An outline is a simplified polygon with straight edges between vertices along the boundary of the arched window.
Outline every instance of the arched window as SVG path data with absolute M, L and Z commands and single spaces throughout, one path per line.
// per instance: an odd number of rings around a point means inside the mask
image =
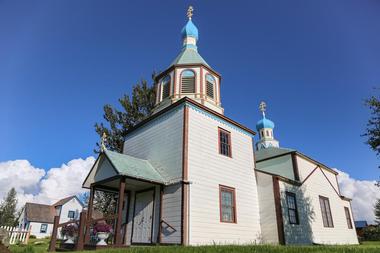
M 212 75 L 208 74 L 206 76 L 206 95 L 209 97 L 214 99 L 214 95 L 215 95 L 214 91 L 215 83 L 216 83 L 214 77 Z
M 163 79 L 161 83 L 162 89 L 162 99 L 164 99 L 168 97 L 169 97 L 170 93 L 170 83 L 171 79 L 169 75 L 164 78 Z
M 181 79 L 181 93 L 195 93 L 195 74 L 193 71 L 189 70 L 186 70 L 182 72 Z

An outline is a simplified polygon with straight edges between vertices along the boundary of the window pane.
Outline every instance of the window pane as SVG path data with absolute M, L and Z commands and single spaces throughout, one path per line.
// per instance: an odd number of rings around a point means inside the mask
M 47 224 L 41 224 L 40 231 L 42 233 L 46 233 L 47 229 Z
M 226 189 L 221 188 L 220 191 L 220 205 L 221 211 L 221 221 L 226 222 L 235 222 L 234 211 L 234 193 L 233 189 Z
M 327 226 L 326 213 L 324 204 L 324 200 L 321 198 L 320 197 L 320 202 L 321 210 L 322 218 L 324 227 L 327 227 L 328 225 Z
M 295 210 L 290 209 L 289 212 L 289 219 L 291 224 L 293 224 L 297 223 L 296 213 Z
M 333 227 L 332 216 L 331 217 L 331 212 L 329 204 L 329 202 L 326 198 L 325 201 L 326 213 L 328 225 L 329 227 Z
M 230 192 L 222 191 L 222 205 L 225 206 L 232 206 L 232 192 Z
M 350 213 L 348 208 L 346 207 L 344 207 L 345 211 L 346 219 L 348 228 L 351 229 L 353 228 L 352 225 Z
M 286 192 L 286 199 L 288 207 L 289 223 L 292 224 L 297 224 L 299 223 L 298 218 L 298 214 L 296 200 L 296 196 L 295 194 L 290 192 Z
M 333 227 L 333 221 L 330 207 L 329 203 L 329 199 L 324 197 L 320 197 L 320 202 L 322 217 L 324 227 Z
M 163 79 L 162 84 L 162 99 L 163 99 L 169 96 L 170 94 L 170 76 L 167 76 Z
M 231 156 L 230 147 L 230 133 L 220 130 L 219 129 L 220 143 L 220 153 L 227 156 Z
M 288 207 L 291 209 L 295 209 L 294 197 L 293 196 L 289 196 L 288 194 L 287 199 L 288 203 Z

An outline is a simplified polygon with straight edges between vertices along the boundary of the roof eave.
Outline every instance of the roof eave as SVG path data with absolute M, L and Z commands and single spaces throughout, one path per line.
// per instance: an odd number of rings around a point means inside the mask
M 219 80 L 221 80 L 222 79 L 221 74 L 212 69 L 211 67 L 202 63 L 194 63 L 192 64 L 174 64 L 156 76 L 154 79 L 156 83 L 158 82 L 160 78 L 161 78 L 176 68 L 189 67 L 201 67 L 201 66 L 205 68 L 210 72 L 217 76 L 218 76 Z
M 321 163 L 314 159 L 298 151 L 295 151 L 296 154 L 310 161 L 315 163 L 324 169 L 325 169 L 332 173 L 336 175 L 340 174 L 339 173 L 322 163 Z
M 181 104 L 187 102 L 204 110 L 214 115 L 247 132 L 252 135 L 256 135 L 256 132 L 248 128 L 222 114 L 219 113 L 199 103 L 187 97 L 185 97 L 181 99 L 163 109 L 156 113 L 150 116 L 136 125 L 126 132 L 126 136 L 131 133 L 138 129 L 150 121 L 171 110 Z

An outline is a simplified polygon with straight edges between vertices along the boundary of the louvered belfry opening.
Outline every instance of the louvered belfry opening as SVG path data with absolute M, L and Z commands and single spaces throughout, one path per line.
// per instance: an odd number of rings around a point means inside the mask
M 195 93 L 195 75 L 193 71 L 189 70 L 184 70 L 186 71 L 183 71 L 181 79 L 181 93 Z
M 167 76 L 163 79 L 162 84 L 162 99 L 164 99 L 168 97 L 169 97 L 170 93 L 170 76 Z
M 212 76 L 208 74 L 206 77 L 206 95 L 211 98 L 214 99 L 214 90 L 215 80 Z

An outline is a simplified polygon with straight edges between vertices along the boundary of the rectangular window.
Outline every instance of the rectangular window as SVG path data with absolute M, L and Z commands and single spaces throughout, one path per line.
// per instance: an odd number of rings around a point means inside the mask
M 46 233 L 47 231 L 47 229 L 48 225 L 46 224 L 41 224 L 40 231 L 40 233 Z
M 169 82 L 161 84 L 163 85 L 162 88 L 162 99 L 164 99 L 168 97 L 169 97 L 170 93 L 170 83 Z
M 219 128 L 219 153 L 226 156 L 231 157 L 232 157 L 231 150 L 231 133 L 223 129 Z
M 286 192 L 286 200 L 288 208 L 289 223 L 292 224 L 299 224 L 298 212 L 297 207 L 296 196 L 294 193 L 290 192 Z
M 68 218 L 73 219 L 75 218 L 75 211 L 69 211 L 68 214 Z
M 223 222 L 232 223 L 236 223 L 236 206 L 235 193 L 235 189 L 230 187 L 219 185 L 220 211 L 220 221 Z
M 350 212 L 348 207 L 344 207 L 346 219 L 348 228 L 351 229 L 353 228 L 351 219 Z
M 319 198 L 321 210 L 323 222 L 324 227 L 334 227 L 333 222 L 330 206 L 329 201 L 329 199 L 325 197 L 321 196 L 319 196 Z

